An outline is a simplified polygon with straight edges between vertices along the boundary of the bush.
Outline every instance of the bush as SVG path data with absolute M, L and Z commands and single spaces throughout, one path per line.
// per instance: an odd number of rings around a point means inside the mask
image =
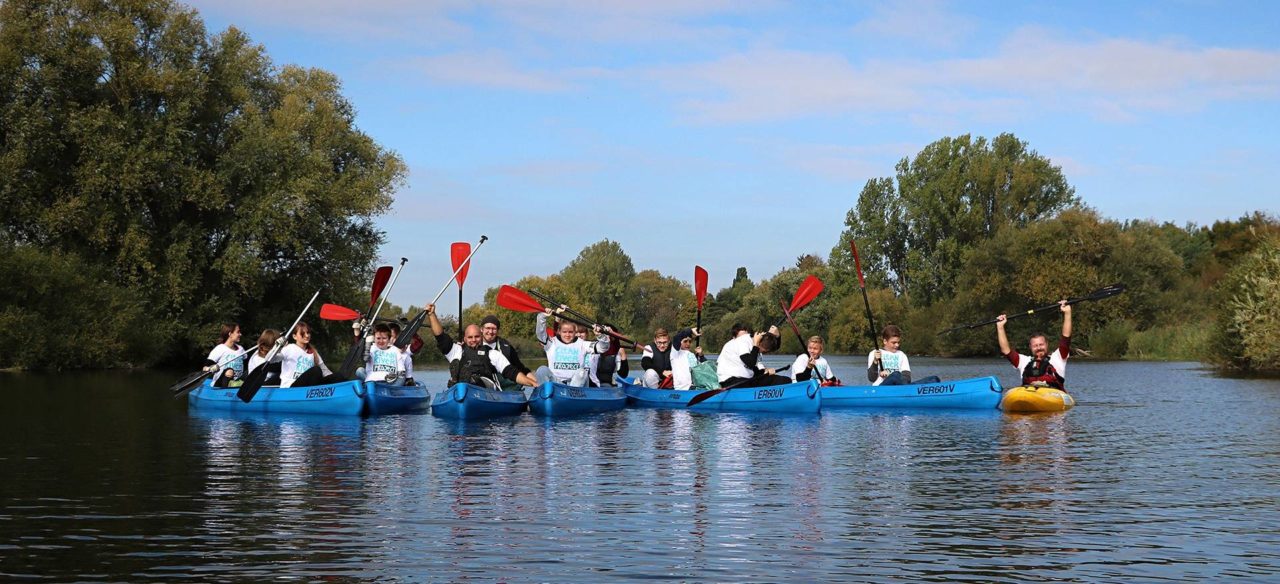
M 1127 358 L 1133 360 L 1188 361 L 1200 361 L 1210 352 L 1210 340 L 1212 336 L 1212 327 L 1203 322 L 1189 322 L 1183 324 L 1158 327 L 1133 333 L 1128 340 Z
M 1119 320 L 1106 324 L 1088 337 L 1088 349 L 1094 357 L 1102 359 L 1121 359 L 1126 356 L 1130 340 L 1135 333 L 1135 326 L 1127 320 Z

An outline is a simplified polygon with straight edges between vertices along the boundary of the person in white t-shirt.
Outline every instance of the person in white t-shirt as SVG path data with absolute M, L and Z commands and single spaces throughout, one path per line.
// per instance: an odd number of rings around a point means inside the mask
M 279 353 L 281 361 L 281 387 L 290 387 L 295 385 L 305 387 L 341 381 L 335 377 L 325 364 L 322 357 L 310 342 L 311 330 L 309 323 L 299 322 L 293 333 L 294 343 L 285 346 Z
M 881 331 L 882 347 L 869 353 L 867 374 L 868 380 L 875 386 L 886 385 L 905 385 L 913 383 L 909 360 L 905 352 L 900 350 L 902 333 L 900 328 L 895 325 L 887 325 Z M 931 376 L 917 381 L 914 383 L 935 383 L 939 381 L 939 377 Z
M 401 350 L 391 343 L 392 329 L 385 323 L 379 323 L 374 326 L 374 344 L 368 351 L 364 369 L 364 381 L 384 381 L 390 383 L 399 383 L 405 375 L 404 367 Z
M 260 366 L 267 366 L 263 384 L 265 386 L 280 385 L 280 356 L 278 352 L 272 357 L 270 363 L 265 358 L 281 335 L 280 331 L 273 329 L 266 329 L 260 334 L 257 344 L 256 350 L 251 353 L 245 371 L 252 372 Z
M 546 318 L 562 311 L 567 307 L 561 306 L 558 310 L 549 308 L 537 315 L 535 333 L 539 342 L 543 344 L 548 364 L 537 369 L 535 376 L 539 383 L 551 381 L 565 385 L 583 387 L 589 384 L 589 373 L 590 355 L 601 354 L 608 352 L 611 340 L 602 327 L 596 326 L 597 341 L 593 342 L 588 341 L 578 335 L 577 325 L 569 321 L 561 321 L 557 327 L 557 335 L 553 337 L 547 335 Z
M 672 388 L 679 390 L 691 389 L 694 385 L 693 374 L 693 369 L 706 360 L 700 347 L 693 347 L 694 338 L 701 335 L 696 328 L 686 328 L 676 333 L 673 339 L 673 348 L 670 354 Z
M 219 337 L 219 344 L 214 347 L 207 357 L 205 371 L 216 372 L 213 385 L 217 387 L 227 387 L 230 382 L 243 379 L 245 372 L 245 351 L 238 343 L 242 335 L 239 325 L 235 323 L 228 323 L 222 325 Z
M 745 387 L 760 387 L 786 384 L 791 383 L 790 378 L 776 374 L 774 369 L 765 367 L 759 360 L 761 355 L 773 352 L 780 346 L 780 336 L 776 326 L 771 326 L 768 332 L 760 332 L 752 334 L 744 328 L 736 337 L 725 343 L 717 358 L 717 376 L 722 388 Z
M 820 383 L 836 380 L 835 376 L 827 360 L 822 356 L 824 348 L 824 342 L 821 336 L 812 336 L 806 342 L 806 353 L 798 355 L 791 368 L 792 379 L 797 382 L 815 379 Z

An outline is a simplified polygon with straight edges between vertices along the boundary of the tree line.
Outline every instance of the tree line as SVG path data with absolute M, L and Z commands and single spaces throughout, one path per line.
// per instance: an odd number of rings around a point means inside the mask
M 284 327 L 318 287 L 330 301 L 358 306 L 384 237 L 373 220 L 387 211 L 407 171 L 402 159 L 354 126 L 355 107 L 342 96 L 340 80 L 326 71 L 274 64 L 263 49 L 234 27 L 211 35 L 194 11 L 168 0 L 7 0 L 0 4 L 0 209 L 0 368 L 120 367 L 190 362 L 207 351 L 224 319 L 246 323 L 247 343 L 262 326 Z M 758 327 L 772 321 L 804 277 L 816 274 L 828 288 L 796 317 L 804 333 L 824 335 L 833 353 L 864 353 L 871 348 L 849 244 L 858 244 L 878 325 L 894 323 L 906 330 L 904 347 L 909 353 L 954 356 L 993 355 L 993 331 L 980 329 L 939 336 L 938 331 L 1123 281 L 1129 292 L 1077 311 L 1074 346 L 1097 358 L 1204 360 L 1235 370 L 1280 371 L 1275 338 L 1280 326 L 1280 222 L 1263 212 L 1204 226 L 1106 219 L 1082 203 L 1060 168 L 1010 133 L 990 139 L 965 135 L 941 138 L 896 165 L 894 175 L 867 180 L 826 257 L 808 255 L 760 280 L 739 269 L 731 285 L 708 296 L 703 319 L 707 346 L 715 350 L 737 322 Z M 696 304 L 688 280 L 637 267 L 618 243 L 606 240 L 589 245 L 557 274 L 528 276 L 513 284 L 538 290 L 646 341 L 655 328 L 693 325 Z M 499 309 L 493 289 L 463 314 L 468 323 L 495 312 L 512 340 L 529 343 L 534 316 Z M 350 338 L 346 323 L 322 323 L 315 342 L 336 351 Z M 1056 316 L 1011 322 L 1011 336 L 1053 326 Z M 784 351 L 799 351 L 794 335 L 784 335 Z M 389 307 L 392 316 L 417 310 Z

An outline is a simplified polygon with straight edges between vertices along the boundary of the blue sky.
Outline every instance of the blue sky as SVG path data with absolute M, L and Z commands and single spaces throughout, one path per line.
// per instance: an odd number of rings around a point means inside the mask
M 758 282 L 806 253 L 829 254 L 865 181 L 893 174 L 893 164 L 942 136 L 1013 133 L 1060 166 L 1084 202 L 1111 218 L 1203 223 L 1280 208 L 1280 2 L 790 2 L 710 0 L 619 2 L 588 0 L 486 2 L 466 1 L 201 0 L 192 3 L 213 33 L 234 25 L 265 46 L 275 63 L 322 68 L 340 76 L 363 131 L 403 157 L 411 172 L 392 212 L 378 220 L 388 239 L 380 252 L 387 262 L 411 259 L 390 300 L 402 305 L 430 300 L 449 276 L 449 242 L 489 236 L 468 277 L 464 300 L 476 302 L 487 287 L 560 270 L 585 246 L 605 238 L 619 241 L 639 269 L 653 268 L 690 281 L 695 263 L 708 268 L 712 292 L 727 285 L 740 265 Z

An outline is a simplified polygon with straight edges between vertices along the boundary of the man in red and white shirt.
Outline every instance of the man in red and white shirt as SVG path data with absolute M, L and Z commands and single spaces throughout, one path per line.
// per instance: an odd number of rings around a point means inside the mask
M 1066 362 L 1070 352 L 1070 336 L 1072 331 L 1071 306 L 1064 300 L 1060 300 L 1059 305 L 1064 318 L 1061 336 L 1057 348 L 1050 354 L 1045 334 L 1036 333 L 1029 340 L 1031 355 L 1020 354 L 1012 350 L 1009 344 L 1005 329 L 1007 316 L 1003 314 L 998 317 L 996 322 L 999 345 L 1001 352 L 1022 375 L 1022 385 L 1045 385 L 1064 390 Z

